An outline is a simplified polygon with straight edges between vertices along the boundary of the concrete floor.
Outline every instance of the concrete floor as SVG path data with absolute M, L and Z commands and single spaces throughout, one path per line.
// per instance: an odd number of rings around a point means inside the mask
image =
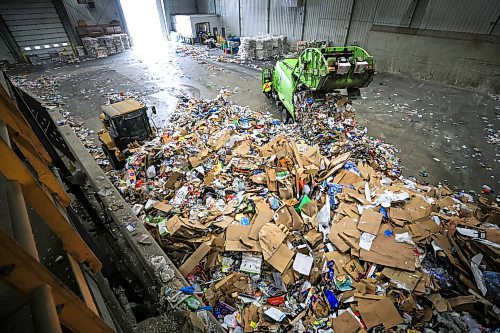
M 362 90 L 363 98 L 354 102 L 359 123 L 367 126 L 369 135 L 380 138 L 395 145 L 399 150 L 405 175 L 434 183 L 443 182 L 461 189 L 479 191 L 484 183 L 498 190 L 500 177 L 499 168 L 500 156 L 498 143 L 488 143 L 486 137 L 490 135 L 500 136 L 500 101 L 492 96 L 425 81 L 379 73 L 368 88 Z M 174 45 L 169 45 L 161 51 L 151 52 L 145 55 L 133 50 L 106 58 L 59 66 L 18 69 L 14 71 L 26 73 L 30 79 L 42 75 L 59 77 L 61 81 L 59 91 L 68 104 L 67 109 L 77 119 L 85 122 L 86 126 L 92 129 L 100 129 L 98 117 L 100 106 L 106 102 L 108 93 L 129 92 L 142 97 L 151 105 L 155 105 L 159 113 L 153 118 L 157 126 L 165 125 L 168 118 L 175 108 L 177 94 L 205 98 L 214 98 L 221 87 L 236 91 L 229 99 L 257 110 L 275 112 L 274 104 L 266 99 L 260 91 L 260 70 L 232 63 L 221 63 L 207 60 L 207 64 L 201 64 L 188 55 L 176 53 Z M 419 177 L 419 171 L 427 171 L 428 177 Z M 217 54 L 218 50 L 211 50 L 211 54 Z

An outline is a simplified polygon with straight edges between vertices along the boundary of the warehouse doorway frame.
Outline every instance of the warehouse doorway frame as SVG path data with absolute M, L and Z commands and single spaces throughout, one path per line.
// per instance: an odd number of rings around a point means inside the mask
M 133 38 L 135 46 L 142 49 L 153 48 L 169 39 L 168 30 L 167 32 L 163 2 L 160 0 L 144 0 L 140 1 L 134 0 L 119 0 L 127 25 L 130 36 Z

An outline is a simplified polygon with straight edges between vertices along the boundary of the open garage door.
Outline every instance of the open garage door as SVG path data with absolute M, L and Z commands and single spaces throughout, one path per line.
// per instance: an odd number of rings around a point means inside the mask
M 49 53 L 59 51 L 65 48 L 71 48 L 71 44 L 58 14 L 51 0 L 2 0 L 0 3 L 0 14 L 22 53 L 31 57 L 36 55 L 41 59 L 49 58 Z

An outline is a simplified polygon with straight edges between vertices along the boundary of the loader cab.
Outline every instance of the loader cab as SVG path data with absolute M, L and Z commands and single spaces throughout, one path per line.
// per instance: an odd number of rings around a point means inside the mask
M 116 103 L 102 106 L 102 112 L 99 117 L 105 128 L 97 133 L 103 150 L 111 165 L 116 169 L 123 167 L 128 146 L 132 143 L 145 141 L 151 137 L 153 133 L 150 125 L 146 106 L 133 99 L 129 99 Z

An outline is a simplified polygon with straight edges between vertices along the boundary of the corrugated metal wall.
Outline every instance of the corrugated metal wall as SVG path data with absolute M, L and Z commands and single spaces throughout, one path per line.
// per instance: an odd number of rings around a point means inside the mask
M 197 4 L 196 0 L 164 0 L 164 4 L 166 12 L 170 13 L 171 15 L 182 14 L 197 14 L 196 8 Z M 210 5 L 208 4 L 209 0 L 204 0 L 205 4 L 200 6 L 207 8 L 206 7 Z M 147 1 L 145 0 L 135 0 L 138 1 Z M 200 3 L 203 1 L 199 1 Z
M 6 60 L 10 63 L 14 63 L 15 61 L 15 60 L 2 37 L 0 35 L 0 60 Z
M 489 34 L 491 27 L 491 23 L 495 22 L 500 14 L 500 0 L 477 0 L 473 1 L 461 0 L 430 0 L 420 28 L 435 30 L 446 30 L 458 32 L 463 32 L 483 34 Z
M 254 0 L 252 1 L 241 1 L 241 5 L 242 33 L 240 33 L 244 36 L 249 36 L 265 34 L 267 31 L 267 8 L 268 0 Z
M 291 7 L 282 6 L 281 1 L 275 1 L 271 0 L 270 12 L 269 33 L 277 35 L 282 35 L 287 36 L 288 39 L 292 41 L 300 40 L 302 35 L 302 24 L 304 16 L 304 7 L 299 7 L 295 8 Z
M 5 22 L 12 36 L 23 53 L 30 55 L 36 55 L 42 58 L 49 58 L 49 52 L 61 50 L 69 47 L 70 43 L 67 35 L 60 18 L 51 0 L 2 0 L 0 3 L 0 14 Z
M 416 0 L 377 0 L 375 16 L 374 20 L 374 24 L 394 26 L 401 26 L 408 27 L 409 21 L 411 17 L 412 10 L 415 5 Z
M 63 0 L 63 2 L 71 22 L 72 26 L 77 26 L 79 20 L 83 20 L 88 25 L 107 24 L 114 20 L 120 21 L 120 19 L 115 0 L 98 0 L 94 1 L 96 8 L 90 9 L 87 4 L 80 4 L 75 0 Z
M 197 2 L 198 8 L 198 13 L 203 14 L 215 14 L 218 4 L 219 0 L 208 0 L 206 1 L 199 1 Z
M 220 0 L 218 5 L 217 12 L 219 14 L 222 16 L 222 23 L 226 30 L 226 35 L 241 35 L 241 32 L 239 30 L 239 18 L 240 16 L 239 11 L 238 0 Z
M 330 40 L 337 44 L 343 44 L 345 40 L 349 21 L 350 13 L 352 6 L 353 0 L 308 0 L 306 10 L 306 20 L 304 26 L 304 40 Z
M 269 32 L 275 34 L 283 34 L 291 41 L 296 41 L 302 38 L 306 40 L 331 40 L 342 45 L 345 41 L 353 2 L 354 6 L 349 34 L 347 42 L 366 46 L 369 32 L 373 24 L 457 32 L 485 34 L 500 35 L 500 21 L 495 28 L 494 23 L 500 15 L 500 0 L 336 0 L 302 0 L 302 6 L 295 8 L 283 6 L 281 0 L 270 0 L 269 23 Z M 238 3 L 241 3 L 242 30 L 241 35 L 249 35 L 266 32 L 268 15 L 267 10 L 267 0 L 216 0 L 217 12 L 222 16 L 224 25 L 238 35 L 239 17 Z M 213 8 L 213 0 L 197 0 L 199 8 Z
M 356 0 L 352 19 L 351 26 L 347 43 L 349 44 L 366 45 L 369 32 L 373 24 L 377 10 L 377 1 L 369 0 Z

